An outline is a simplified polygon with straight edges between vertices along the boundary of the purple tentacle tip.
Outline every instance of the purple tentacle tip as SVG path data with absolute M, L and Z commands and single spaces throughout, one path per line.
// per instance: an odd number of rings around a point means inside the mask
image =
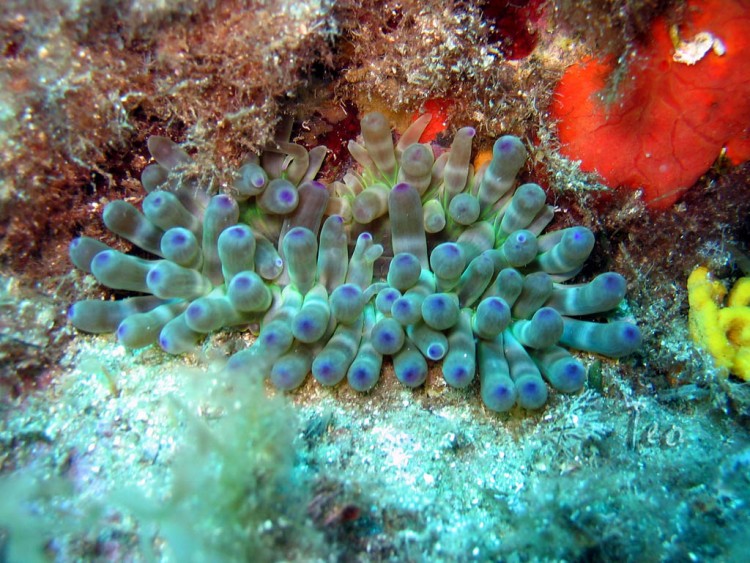
M 237 239 L 241 239 L 246 237 L 247 235 L 246 229 L 240 226 L 229 227 L 229 235 Z
M 427 350 L 427 354 L 431 360 L 435 360 L 439 359 L 445 355 L 445 349 L 442 345 L 436 344 L 429 345 Z
M 295 197 L 293 190 L 289 189 L 284 189 L 279 192 L 279 199 L 284 203 L 290 203 L 294 201 Z
M 234 286 L 238 289 L 241 290 L 247 289 L 251 285 L 251 281 L 247 276 L 243 275 L 236 275 L 232 281 Z
M 493 298 L 488 301 L 489 305 L 493 310 L 501 312 L 508 311 L 508 307 L 506 303 L 497 298 Z
M 621 278 L 617 275 L 613 275 L 609 274 L 603 276 L 604 280 L 605 289 L 610 292 L 618 290 L 621 286 Z
M 396 341 L 396 337 L 392 333 L 388 332 L 382 332 L 378 334 L 378 338 L 381 344 L 385 346 L 389 346 L 393 345 Z
M 232 198 L 226 195 L 219 195 L 215 196 L 214 200 L 217 204 L 219 206 L 225 209 L 231 209 L 234 203 Z
M 345 285 L 340 287 L 340 290 L 344 297 L 349 298 L 353 298 L 358 296 L 362 292 L 359 288 L 353 285 Z
M 412 304 L 407 300 L 399 300 L 394 303 L 394 307 L 393 314 L 398 316 L 405 315 L 409 314 L 412 309 Z
M 419 366 L 409 366 L 403 370 L 401 374 L 402 380 L 406 385 L 411 386 L 415 385 L 421 378 L 422 372 Z
M 176 245 L 183 245 L 188 242 L 188 238 L 183 232 L 180 232 L 173 234 L 170 239 L 170 242 Z
M 440 295 L 430 300 L 430 307 L 433 307 L 436 312 L 445 310 L 448 306 L 448 301 L 446 297 L 442 295 Z
M 112 253 L 109 251 L 98 252 L 92 261 L 92 265 L 96 264 L 102 266 L 106 264 L 111 261 L 112 257 Z
M 502 140 L 499 144 L 499 148 L 501 152 L 506 153 L 512 151 L 514 144 L 512 140 L 507 138 Z
M 186 312 L 186 316 L 192 320 L 196 320 L 200 318 L 204 315 L 205 311 L 204 307 L 198 303 L 193 302 L 187 309 Z
M 555 310 L 549 307 L 545 307 L 538 310 L 537 317 L 540 320 L 551 320 L 555 319 L 560 316 Z
M 261 337 L 261 341 L 264 346 L 272 346 L 278 342 L 279 340 L 278 334 L 274 332 L 270 332 L 265 334 Z
M 331 376 L 335 374 L 335 369 L 333 365 L 330 360 L 324 360 L 318 362 L 316 366 L 317 375 L 323 380 L 327 380 L 331 378 Z
M 392 292 L 387 292 L 385 298 L 386 301 L 392 304 L 393 303 L 398 299 L 399 299 L 400 295 L 398 292 L 394 291 Z
M 622 332 L 622 336 L 625 341 L 629 343 L 634 343 L 639 342 L 641 338 L 641 334 L 639 329 L 634 325 L 627 324 L 624 328 Z

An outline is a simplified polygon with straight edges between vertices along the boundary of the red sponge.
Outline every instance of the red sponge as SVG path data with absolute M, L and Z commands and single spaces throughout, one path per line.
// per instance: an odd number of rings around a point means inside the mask
M 639 53 L 622 97 L 607 109 L 598 96 L 614 66 L 611 61 L 588 60 L 569 68 L 557 87 L 551 112 L 559 122 L 558 131 L 564 155 L 582 162 L 582 170 L 598 172 L 608 185 L 645 189 L 645 199 L 652 208 L 663 209 L 673 204 L 712 164 L 724 147 L 734 164 L 750 159 L 750 19 L 750 0 L 690 0 L 686 20 L 679 28 L 679 37 L 683 43 L 694 43 L 698 33 L 705 32 L 715 39 L 712 47 L 693 64 L 674 61 L 675 49 L 666 21 L 656 20 L 653 29 L 652 43 Z

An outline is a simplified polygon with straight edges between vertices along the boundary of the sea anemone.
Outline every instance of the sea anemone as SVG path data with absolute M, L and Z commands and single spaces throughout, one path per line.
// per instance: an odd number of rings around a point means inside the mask
M 227 369 L 245 376 L 268 378 L 281 390 L 295 389 L 310 373 L 324 386 L 334 386 L 346 378 L 356 391 L 370 390 L 378 381 L 384 356 L 391 356 L 396 376 L 405 386 L 416 387 L 426 380 L 429 362 L 440 362 L 446 383 L 466 388 L 479 373 L 483 403 L 492 411 L 506 411 L 516 403 L 527 409 L 539 408 L 547 401 L 547 383 L 562 393 L 576 392 L 584 385 L 585 369 L 566 347 L 618 358 L 637 350 L 641 339 L 638 327 L 626 321 L 594 322 L 573 317 L 600 315 L 616 308 L 625 295 L 625 278 L 608 271 L 583 286 L 562 284 L 579 273 L 595 243 L 592 231 L 580 226 L 542 234 L 554 214 L 540 185 L 529 183 L 516 187 L 516 178 L 526 159 L 526 148 L 519 138 L 505 135 L 495 142 L 491 161 L 474 171 L 471 162 L 473 127 L 459 129 L 450 148 L 436 159 L 431 146 L 418 142 L 430 116 L 419 117 L 394 146 L 391 128 L 382 113 L 368 113 L 361 120 L 363 142 L 350 142 L 349 151 L 360 167 L 328 186 L 314 180 L 326 154 L 324 146 L 308 150 L 283 138 L 241 166 L 230 193 L 213 195 L 175 173 L 191 162 L 186 152 L 165 137 L 151 137 L 148 148 L 157 163 L 145 168 L 141 180 L 148 194 L 140 211 L 126 202 L 114 201 L 104 209 L 104 222 L 110 230 L 160 259 L 147 260 L 113 250 L 97 240 L 83 237 L 71 242 L 71 261 L 110 288 L 148 294 L 115 301 L 86 300 L 72 305 L 69 316 L 75 327 L 88 332 L 115 332 L 122 345 L 134 349 L 157 342 L 170 354 L 190 351 L 202 336 L 225 326 L 260 325 L 256 342 L 230 359 Z

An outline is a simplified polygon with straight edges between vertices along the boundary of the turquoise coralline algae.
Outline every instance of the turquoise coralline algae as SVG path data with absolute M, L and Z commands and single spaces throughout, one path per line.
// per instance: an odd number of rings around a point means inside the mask
M 567 349 L 581 350 L 617 358 L 632 353 L 642 342 L 638 327 L 626 321 L 593 322 L 576 318 L 603 314 L 616 308 L 625 295 L 625 278 L 608 271 L 583 285 L 563 285 L 580 271 L 595 244 L 592 231 L 580 226 L 542 234 L 554 214 L 542 188 L 533 182 L 517 186 L 516 177 L 528 155 L 519 138 L 507 135 L 495 141 L 491 162 L 475 171 L 471 164 L 473 127 L 459 129 L 449 150 L 435 157 L 431 146 L 417 142 L 430 118 L 422 115 L 395 143 L 385 116 L 370 112 L 361 121 L 363 141 L 349 143 L 349 151 L 360 167 L 327 187 L 315 179 L 326 153 L 326 147 L 306 148 L 289 142 L 288 130 L 260 155 L 247 158 L 227 194 L 212 195 L 177 173 L 192 162 L 187 152 L 165 137 L 151 137 L 147 145 L 156 162 L 143 170 L 142 183 L 147 192 L 141 211 L 124 200 L 108 203 L 102 217 L 108 229 L 159 258 L 148 260 L 116 251 L 95 239 L 79 237 L 70 244 L 71 261 L 109 288 L 145 294 L 115 301 L 87 300 L 74 303 L 68 315 L 77 329 L 94 333 L 114 332 L 127 349 L 155 344 L 175 355 L 191 350 L 204 335 L 228 326 L 259 326 L 254 344 L 230 358 L 227 369 L 239 376 L 268 377 L 281 390 L 299 387 L 310 372 L 325 387 L 345 380 L 357 391 L 369 391 L 379 380 L 384 356 L 391 356 L 397 379 L 411 388 L 425 383 L 429 362 L 440 362 L 446 383 L 462 389 L 479 376 L 482 400 L 490 410 L 503 412 L 517 404 L 528 409 L 540 408 L 547 400 L 547 384 L 564 393 L 579 391 L 585 383 L 585 368 Z

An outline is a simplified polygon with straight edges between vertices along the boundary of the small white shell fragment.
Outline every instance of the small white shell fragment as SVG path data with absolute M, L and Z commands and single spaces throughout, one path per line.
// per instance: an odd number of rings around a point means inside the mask
M 675 47 L 675 52 L 673 55 L 673 60 L 678 63 L 693 65 L 705 57 L 708 52 L 712 50 L 716 55 L 721 56 L 725 54 L 726 48 L 724 44 L 720 39 L 709 32 L 704 31 L 697 34 L 692 40 L 688 41 L 680 40 Z

